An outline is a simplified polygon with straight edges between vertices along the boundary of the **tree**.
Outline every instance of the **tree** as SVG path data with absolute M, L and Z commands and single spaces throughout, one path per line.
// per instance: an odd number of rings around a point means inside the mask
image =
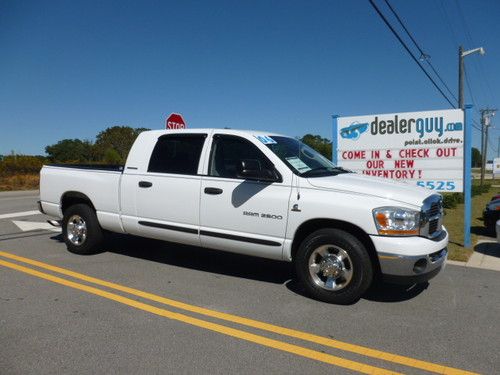
M 114 148 L 108 148 L 105 152 L 103 161 L 107 164 L 118 164 L 122 163 L 122 158 Z
M 479 150 L 477 148 L 473 147 L 472 150 L 472 162 L 471 160 L 472 167 L 479 167 L 481 163 L 481 154 Z
M 306 134 L 299 140 L 301 141 L 317 151 L 324 156 L 330 160 L 332 155 L 332 144 L 330 140 L 322 137 L 318 135 Z
M 95 145 L 97 152 L 99 155 L 100 160 L 107 159 L 112 156 L 112 159 L 120 163 L 124 163 L 131 147 L 137 137 L 141 132 L 150 129 L 142 128 L 134 128 L 126 126 L 114 126 L 100 132 L 97 136 Z M 110 148 L 116 151 L 117 155 L 113 153 L 113 155 L 109 152 Z M 118 155 L 119 159 L 115 157 Z
M 96 157 L 94 152 L 93 145 L 90 141 L 77 139 L 64 139 L 53 145 L 46 146 L 45 150 L 52 162 L 89 162 L 96 161 Z

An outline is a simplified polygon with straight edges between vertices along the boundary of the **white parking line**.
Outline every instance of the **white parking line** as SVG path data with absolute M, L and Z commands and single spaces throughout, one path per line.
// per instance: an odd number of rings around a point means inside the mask
M 14 224 L 20 229 L 24 232 L 25 231 L 46 230 L 58 232 L 62 231 L 60 227 L 55 227 L 48 223 L 44 222 L 36 222 L 18 221 L 12 220 L 13 225 Z
M 5 214 L 0 215 L 0 219 L 5 219 L 17 217 L 26 216 L 36 215 L 41 214 L 38 210 L 35 210 L 31 211 L 17 212 L 13 213 Z

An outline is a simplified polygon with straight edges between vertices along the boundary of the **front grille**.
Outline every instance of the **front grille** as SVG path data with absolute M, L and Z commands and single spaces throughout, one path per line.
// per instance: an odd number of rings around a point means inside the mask
M 438 229 L 439 221 L 439 219 L 434 219 L 429 222 L 429 235 L 431 235 L 435 233 Z
M 422 226 L 420 232 L 422 236 L 432 238 L 438 237 L 442 230 L 442 219 L 443 213 L 442 204 L 442 200 L 441 196 L 437 195 L 433 195 L 424 200 L 422 210 Z
M 437 202 L 436 202 L 432 204 L 431 207 L 428 212 L 429 217 L 433 217 L 439 214 L 440 214 L 440 204 Z

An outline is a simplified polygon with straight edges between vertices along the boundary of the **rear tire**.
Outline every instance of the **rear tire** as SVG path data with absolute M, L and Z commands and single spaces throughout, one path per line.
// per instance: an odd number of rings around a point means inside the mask
M 62 234 L 68 250 L 73 253 L 81 255 L 88 255 L 100 252 L 104 236 L 95 212 L 92 208 L 85 204 L 75 204 L 67 209 L 64 213 L 62 224 Z
M 309 295 L 314 298 L 325 302 L 337 304 L 350 304 L 358 301 L 372 283 L 373 275 L 373 267 L 368 253 L 363 244 L 354 235 L 339 229 L 328 228 L 316 231 L 310 235 L 301 243 L 294 260 L 294 264 L 297 276 Z

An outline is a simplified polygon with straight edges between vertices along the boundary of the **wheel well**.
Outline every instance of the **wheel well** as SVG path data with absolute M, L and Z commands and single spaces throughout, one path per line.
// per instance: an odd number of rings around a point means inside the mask
M 85 204 L 89 206 L 95 211 L 95 207 L 93 205 L 90 199 L 84 194 L 79 192 L 75 192 L 71 191 L 72 192 L 66 192 L 63 196 L 61 200 L 61 209 L 63 213 L 64 213 L 66 209 L 73 205 L 78 204 Z
M 375 266 L 375 271 L 380 273 L 380 265 L 375 247 L 368 234 L 361 228 L 351 223 L 339 220 L 329 219 L 313 219 L 301 224 L 297 230 L 292 245 L 292 259 L 294 259 L 300 245 L 306 237 L 315 231 L 320 229 L 329 228 L 341 229 L 353 235 L 363 243 L 368 252 L 373 265 Z

